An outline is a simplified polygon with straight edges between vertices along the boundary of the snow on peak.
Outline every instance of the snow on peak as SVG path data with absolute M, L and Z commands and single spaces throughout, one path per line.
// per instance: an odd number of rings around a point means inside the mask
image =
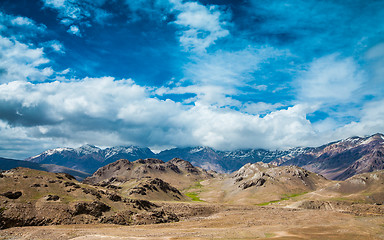
M 116 146 L 118 147 L 114 147 L 106 149 L 105 158 L 109 158 L 117 154 L 122 153 L 133 153 L 136 149 L 137 151 L 137 147 L 131 146 Z
M 191 153 L 195 153 L 203 151 L 207 151 L 205 152 L 209 151 L 213 150 L 212 149 L 208 147 L 197 147 L 192 149 L 188 152 Z
M 85 145 L 84 145 L 76 149 L 75 150 L 79 153 L 87 154 L 92 153 L 97 153 L 101 151 L 101 149 L 93 145 L 87 144 Z
M 64 147 L 62 148 L 58 148 L 47 150 L 43 152 L 42 153 L 32 157 L 29 159 L 34 159 L 44 155 L 45 156 L 49 156 L 54 154 L 59 153 L 66 151 L 71 151 L 75 150 L 72 148 L 68 148 Z

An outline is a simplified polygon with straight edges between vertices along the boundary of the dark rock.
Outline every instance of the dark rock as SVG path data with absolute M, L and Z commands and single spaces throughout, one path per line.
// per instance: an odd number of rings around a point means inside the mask
M 6 192 L 2 194 L 1 195 L 6 197 L 10 199 L 17 199 L 22 196 L 22 192 L 18 191 L 14 192 L 8 191 L 10 192 Z
M 262 186 L 266 181 L 266 179 L 262 178 L 258 178 L 260 179 L 249 181 L 250 182 L 246 182 L 240 185 L 239 187 L 243 189 L 246 189 L 253 186 L 257 186 L 255 187 Z
M 86 214 L 96 217 L 100 217 L 101 216 L 103 212 L 109 211 L 111 208 L 107 205 L 99 201 L 95 201 L 91 203 L 84 202 L 78 203 L 74 205 L 73 215 Z
M 117 195 L 119 194 L 113 193 L 108 193 L 107 196 L 109 199 L 115 202 L 121 201 L 122 200 L 121 196 Z
M 96 197 L 96 198 L 101 199 L 101 195 L 100 192 L 94 189 L 90 188 L 82 188 L 83 192 L 86 194 L 90 194 Z
M 75 188 L 80 188 L 80 186 L 73 182 L 66 182 L 65 181 L 64 186 L 67 187 L 71 186 Z
M 46 199 L 48 201 L 57 201 L 61 198 L 59 196 L 55 195 L 48 195 Z

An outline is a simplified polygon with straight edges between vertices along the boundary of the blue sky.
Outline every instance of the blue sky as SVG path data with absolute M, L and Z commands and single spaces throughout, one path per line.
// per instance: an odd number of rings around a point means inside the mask
M 82 0 L 2 0 L 0 7 L 0 157 L 26 158 L 49 148 L 64 146 L 75 147 L 87 143 L 103 147 L 121 145 L 147 146 L 156 150 L 174 147 L 207 146 L 223 150 L 251 148 L 279 149 L 300 146 L 316 146 L 335 140 L 356 135 L 368 135 L 384 131 L 384 1 L 342 0 L 324 1 L 306 0 L 276 1 L 246 0 L 242 1 L 216 0 L 187 1 L 177 0 Z

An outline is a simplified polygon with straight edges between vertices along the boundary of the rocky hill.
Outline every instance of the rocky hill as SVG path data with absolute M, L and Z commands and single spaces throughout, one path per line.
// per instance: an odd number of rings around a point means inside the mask
M 180 189 L 187 187 L 197 181 L 214 177 L 213 173 L 192 165 L 192 164 L 187 161 L 181 159 L 175 158 L 167 162 L 163 162 L 162 160 L 151 158 L 146 159 L 140 159 L 132 162 L 126 159 L 122 159 L 102 167 L 95 172 L 92 176 L 85 179 L 83 183 L 94 184 L 100 184 L 113 181 L 125 182 L 132 179 L 151 178 L 158 178 Z
M 202 199 L 210 199 L 218 202 L 241 203 L 262 203 L 272 201 L 277 201 L 292 196 L 304 194 L 315 190 L 325 186 L 329 181 L 320 175 L 295 166 L 276 166 L 275 165 L 260 162 L 252 164 L 248 163 L 237 171 L 228 176 L 221 179 L 214 179 L 201 183 L 207 186 L 215 186 L 216 192 L 212 191 L 203 192 L 201 195 Z
M 155 178 L 145 177 L 147 178 L 132 179 L 127 181 L 121 182 L 117 182 L 109 183 L 119 188 L 121 193 L 131 198 L 136 199 L 144 199 L 154 201 L 152 200 L 161 201 L 190 201 L 190 199 L 182 193 L 176 188 L 172 186 L 168 183 L 159 178 Z
M 309 148 L 303 153 L 296 155 L 288 155 L 274 160 L 273 163 L 277 165 L 295 165 L 300 166 L 308 170 L 319 173 L 330 179 L 339 180 L 343 180 L 357 174 L 384 169 L 384 135 L 380 134 L 376 134 L 368 137 L 353 137 L 325 145 L 315 148 Z
M 80 181 L 89 176 L 91 175 L 88 173 L 73 169 L 53 164 L 40 164 L 32 162 L 12 159 L 0 158 L 0 170 L 9 170 L 13 168 L 20 167 L 30 168 L 32 169 L 58 173 L 62 172 L 63 173 L 67 173 L 73 176 L 78 180 Z
M 174 214 L 166 211 L 159 206 L 145 200 L 130 199 L 117 193 L 114 189 L 110 189 L 99 186 L 91 186 L 78 182 L 70 175 L 62 173 L 52 173 L 24 168 L 17 168 L 0 173 L 0 229 L 18 226 L 30 226 L 64 224 L 106 223 L 110 223 L 126 225 L 137 224 L 144 224 L 177 221 L 178 217 Z

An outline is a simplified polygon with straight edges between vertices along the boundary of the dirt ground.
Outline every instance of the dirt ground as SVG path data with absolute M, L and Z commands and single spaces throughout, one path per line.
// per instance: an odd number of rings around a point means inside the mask
M 118 240 L 123 239 L 346 239 L 384 239 L 384 216 L 361 216 L 333 211 L 319 210 L 296 209 L 271 206 L 243 206 L 215 205 L 215 213 L 209 216 L 201 217 L 190 217 L 179 222 L 163 224 L 132 226 L 108 225 L 70 225 L 35 227 L 10 228 L 0 231 L 0 239 L 53 239 L 62 240 L 66 239 L 83 240 L 114 239 Z

